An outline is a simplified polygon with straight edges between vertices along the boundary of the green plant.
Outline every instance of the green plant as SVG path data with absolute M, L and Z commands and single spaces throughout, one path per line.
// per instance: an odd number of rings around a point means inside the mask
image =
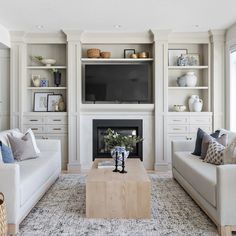
M 140 137 L 135 135 L 127 135 L 129 136 L 122 135 L 109 128 L 108 130 L 107 128 L 106 134 L 104 137 L 105 144 L 107 145 L 110 150 L 117 146 L 125 147 L 127 151 L 132 151 L 137 143 L 138 143 L 144 140 Z
M 32 59 L 36 61 L 41 62 L 43 59 L 43 57 L 41 56 L 32 56 Z

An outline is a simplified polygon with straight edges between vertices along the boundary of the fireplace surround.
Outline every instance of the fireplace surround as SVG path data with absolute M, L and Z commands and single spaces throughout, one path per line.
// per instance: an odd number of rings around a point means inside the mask
M 106 133 L 106 129 L 110 128 L 121 134 L 126 135 L 135 135 L 143 137 L 143 121 L 140 119 L 101 119 L 103 120 L 98 119 L 94 119 L 93 122 L 93 161 L 97 158 L 107 158 L 111 157 L 110 152 L 106 146 L 104 140 L 104 136 Z M 143 143 L 141 142 L 135 145 L 133 150 L 130 154 L 128 158 L 140 158 L 141 161 L 143 161 Z

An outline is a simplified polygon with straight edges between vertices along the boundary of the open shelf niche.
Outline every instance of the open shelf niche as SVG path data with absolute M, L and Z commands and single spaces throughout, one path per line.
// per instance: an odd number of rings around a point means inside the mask
M 168 111 L 173 113 L 173 105 L 185 105 L 187 108 L 189 112 L 188 101 L 191 95 L 198 95 L 203 101 L 203 112 L 208 112 L 211 110 L 210 105 L 210 71 L 209 64 L 210 66 L 209 49 L 209 43 L 191 43 L 180 44 L 170 43 L 167 49 L 186 49 L 189 54 L 199 54 L 200 60 L 199 65 L 193 66 L 186 66 L 168 65 L 168 80 L 167 89 L 168 99 L 167 97 L 168 105 Z M 195 87 L 179 87 L 177 83 L 177 78 L 182 76 L 188 72 L 193 72 L 197 77 L 197 83 Z

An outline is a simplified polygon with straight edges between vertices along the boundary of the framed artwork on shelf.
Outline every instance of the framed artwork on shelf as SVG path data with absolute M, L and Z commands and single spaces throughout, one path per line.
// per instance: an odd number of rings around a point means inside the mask
M 124 58 L 130 58 L 132 54 L 135 54 L 135 49 L 124 49 Z
M 187 64 L 187 66 L 199 66 L 200 64 L 200 55 L 197 53 L 187 53 L 189 54 L 184 54 L 182 55 L 185 60 Z
M 47 104 L 47 110 L 48 112 L 52 112 L 59 111 L 59 103 L 62 99 L 62 94 L 50 94 L 48 95 Z
M 183 54 L 187 54 L 188 52 L 188 50 L 186 49 L 168 49 L 168 65 L 171 66 L 177 66 L 178 58 Z
M 33 111 L 36 112 L 46 112 L 47 110 L 48 99 L 48 95 L 52 95 L 54 93 L 52 92 L 35 92 L 34 94 L 34 98 Z

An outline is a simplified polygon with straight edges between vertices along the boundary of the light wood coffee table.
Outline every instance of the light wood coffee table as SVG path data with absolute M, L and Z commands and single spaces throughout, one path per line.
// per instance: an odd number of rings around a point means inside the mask
M 142 163 L 139 159 L 126 159 L 126 169 L 129 172 L 126 174 L 114 173 L 112 168 L 100 169 L 97 168 L 97 164 L 102 159 L 96 159 L 90 171 L 86 180 L 86 217 L 91 218 L 151 218 L 151 182 Z

